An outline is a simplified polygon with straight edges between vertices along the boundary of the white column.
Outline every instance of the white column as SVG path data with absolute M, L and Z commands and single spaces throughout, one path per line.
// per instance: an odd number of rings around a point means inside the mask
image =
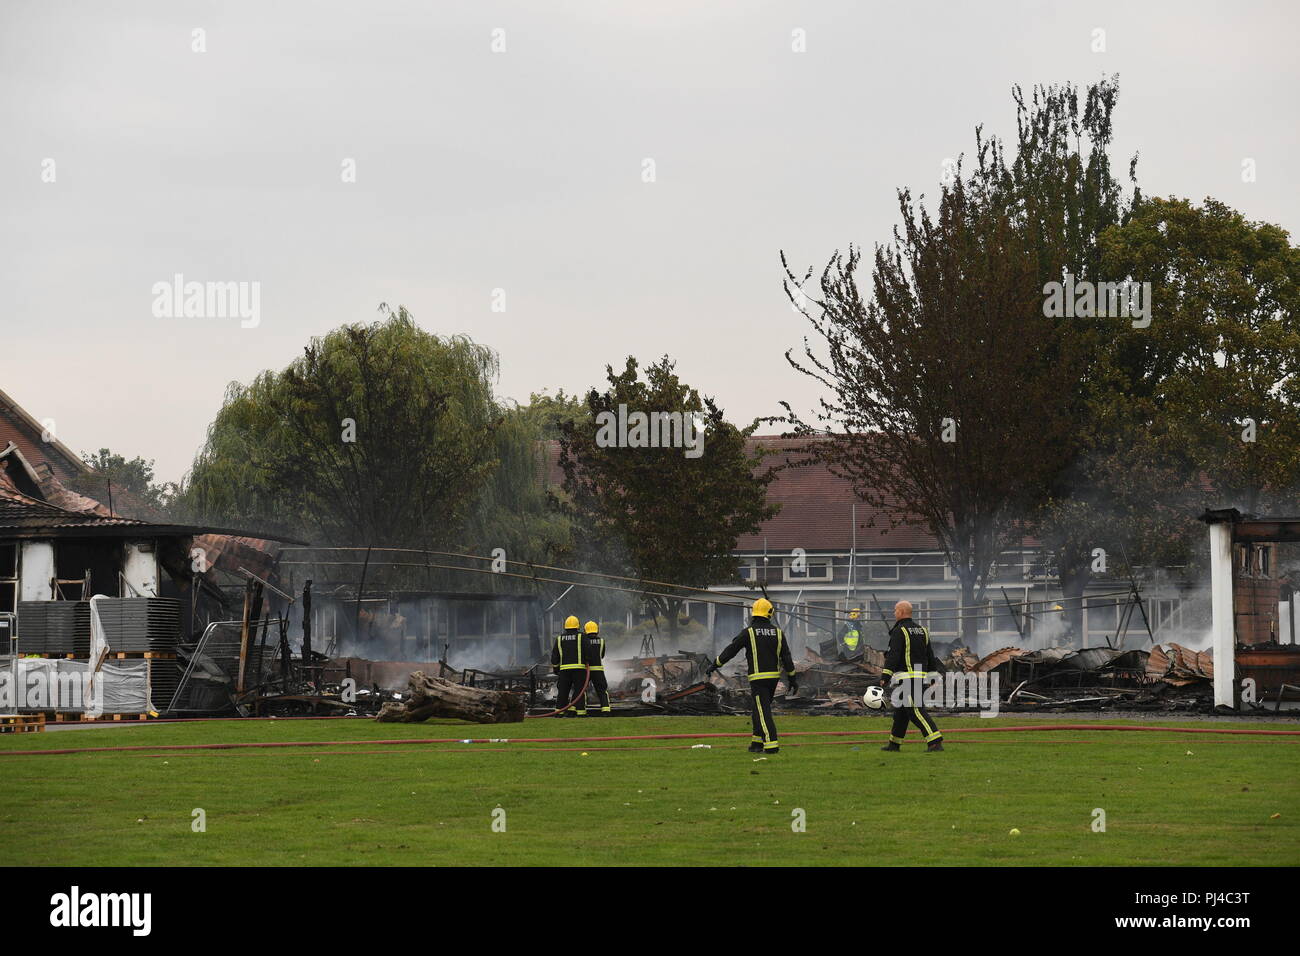
M 1211 643 L 1214 665 L 1214 694 L 1216 706 L 1235 707 L 1235 636 L 1233 606 L 1232 523 L 1227 521 L 1209 524 L 1212 619 Z
M 21 571 L 20 599 L 24 601 L 50 601 L 52 597 L 50 581 L 55 575 L 54 545 L 52 541 L 27 540 L 22 542 L 21 553 Z
M 122 573 L 126 581 L 141 597 L 156 597 L 159 593 L 159 573 L 155 542 L 151 541 L 126 541 Z M 127 598 L 137 596 L 128 588 L 121 596 Z M 112 593 L 116 593 L 118 589 L 114 587 Z

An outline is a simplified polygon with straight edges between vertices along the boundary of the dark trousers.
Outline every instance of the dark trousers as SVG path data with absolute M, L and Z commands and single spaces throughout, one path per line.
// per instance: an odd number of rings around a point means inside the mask
M 895 707 L 890 739 L 894 743 L 899 744 L 903 743 L 907 732 L 909 723 L 914 723 L 920 731 L 926 743 L 932 743 L 943 738 L 928 711 L 919 706 L 909 707 Z
M 583 687 L 586 676 L 586 670 L 572 668 L 559 671 L 557 683 L 557 690 L 556 709 L 561 710 L 577 699 L 578 693 Z M 564 711 L 556 716 L 567 717 L 585 715 L 585 701 L 579 700 L 574 707 Z
M 603 714 L 611 714 L 611 707 L 605 671 L 592 669 L 590 677 L 589 689 L 594 690 L 599 704 L 599 712 Z M 582 704 L 585 708 L 585 699 Z
M 778 679 L 772 678 L 765 678 L 750 681 L 752 700 L 752 719 L 753 731 L 752 742 L 762 744 L 765 751 L 774 751 L 779 748 L 777 732 L 772 713 L 772 703 Z

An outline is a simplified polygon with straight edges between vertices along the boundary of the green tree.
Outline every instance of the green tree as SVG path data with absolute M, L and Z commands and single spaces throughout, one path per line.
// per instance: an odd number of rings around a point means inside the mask
M 232 383 L 184 488 L 183 501 L 193 515 L 211 520 L 268 527 L 332 546 L 440 548 L 464 545 L 525 550 L 551 533 L 538 485 L 540 465 L 535 430 L 521 415 L 501 406 L 492 395 L 497 358 L 490 349 L 459 336 L 445 338 L 423 331 L 403 307 L 392 313 L 385 305 L 381 322 L 346 325 L 310 342 L 303 355 L 280 372 L 265 371 L 247 386 Z
M 562 493 L 556 501 L 573 522 L 575 559 L 584 567 L 637 576 L 646 590 L 664 590 L 646 582 L 665 581 L 700 588 L 735 580 L 736 566 L 732 553 L 740 534 L 753 532 L 779 509 L 765 500 L 771 470 L 761 470 L 761 456 L 747 452 L 746 441 L 757 424 L 741 429 L 728 422 L 716 402 L 679 380 L 668 357 L 646 367 L 643 380 L 637 361 L 629 356 L 622 372 L 607 366 L 607 388 L 587 392 L 585 416 L 561 423 L 560 465 L 564 474 Z M 676 632 L 682 598 L 646 594 L 644 599 L 666 618 L 671 632 Z M 671 445 L 671 418 L 655 419 L 638 435 L 636 414 L 677 415 L 679 444 Z M 628 423 L 626 444 L 618 432 L 620 417 Z M 660 447 L 641 445 L 653 431 Z M 692 433 L 699 438 L 698 453 L 688 447 Z
M 558 440 L 561 436 L 563 423 L 584 420 L 588 414 L 587 408 L 581 396 L 566 394 L 562 388 L 553 396 L 544 393 L 531 393 L 528 405 L 518 407 L 519 411 L 531 424 L 542 440 Z
M 140 518 L 165 514 L 177 489 L 175 483 L 155 483 L 154 460 L 146 460 L 138 456 L 130 460 L 104 447 L 94 453 L 83 452 L 81 457 L 90 470 L 88 474 L 78 476 L 65 482 L 72 490 L 90 497 L 107 505 L 111 501 L 115 513 L 133 515 L 141 511 Z
M 1129 222 L 1105 235 L 1106 260 L 1111 271 L 1151 278 L 1154 298 L 1151 332 L 1165 342 L 1161 351 L 1168 357 L 1155 384 L 1152 420 L 1167 438 L 1165 451 L 1170 460 L 1180 453 L 1187 464 L 1183 485 L 1195 485 L 1199 501 L 1210 504 L 1197 479 L 1207 477 L 1220 504 L 1233 504 L 1248 512 L 1270 509 L 1291 514 L 1300 503 L 1300 275 L 1300 249 L 1291 244 L 1288 232 L 1275 225 L 1249 221 L 1239 212 L 1212 198 L 1197 206 L 1182 198 L 1154 199 L 1141 203 Z

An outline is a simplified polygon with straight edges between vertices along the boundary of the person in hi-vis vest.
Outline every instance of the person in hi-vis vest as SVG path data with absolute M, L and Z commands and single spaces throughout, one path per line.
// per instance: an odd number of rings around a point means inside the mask
M 861 646 L 860 618 L 861 610 L 854 607 L 849 613 L 849 621 L 840 633 L 838 643 L 838 650 L 844 657 L 851 657 L 859 653 Z

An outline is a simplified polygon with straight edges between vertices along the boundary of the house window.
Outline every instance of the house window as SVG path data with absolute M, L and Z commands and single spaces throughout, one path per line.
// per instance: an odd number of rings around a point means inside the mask
M 833 577 L 833 566 L 830 558 L 808 556 L 802 559 L 802 563 L 799 569 L 795 568 L 796 558 L 790 558 L 784 559 L 783 564 L 784 581 L 831 581 Z
M 1119 606 L 1113 597 L 1088 599 L 1086 609 L 1086 629 L 1090 636 L 1106 637 L 1117 633 Z
M 957 614 L 958 600 L 936 599 L 927 602 L 926 620 L 922 622 L 928 627 L 932 634 L 956 634 L 961 630 Z
M 739 578 L 744 581 L 752 581 L 756 580 L 756 567 L 757 561 L 753 558 L 746 558 L 739 561 L 737 573 Z
M 1046 553 L 1025 552 L 1022 556 L 1023 561 L 1024 579 L 1029 580 L 1046 580 L 1058 578 L 1058 574 L 1053 556 Z
M 486 632 L 486 617 L 484 604 L 479 602 L 462 602 L 455 605 L 456 637 L 483 636 Z
M 1153 634 L 1165 628 L 1177 629 L 1181 624 L 1181 600 L 1176 599 L 1151 599 L 1148 603 L 1150 623 Z
M 898 581 L 899 577 L 899 560 L 895 557 L 887 558 L 870 558 L 868 566 L 870 580 Z
M 1016 604 L 1014 599 L 1021 596 L 1013 593 L 1011 607 L 1004 600 L 993 603 L 994 629 L 998 631 L 1013 631 L 1020 633 L 1024 624 L 1023 607 Z
M 488 614 L 487 633 L 508 635 L 514 633 L 513 618 L 514 608 L 508 602 L 494 602 L 487 606 Z

